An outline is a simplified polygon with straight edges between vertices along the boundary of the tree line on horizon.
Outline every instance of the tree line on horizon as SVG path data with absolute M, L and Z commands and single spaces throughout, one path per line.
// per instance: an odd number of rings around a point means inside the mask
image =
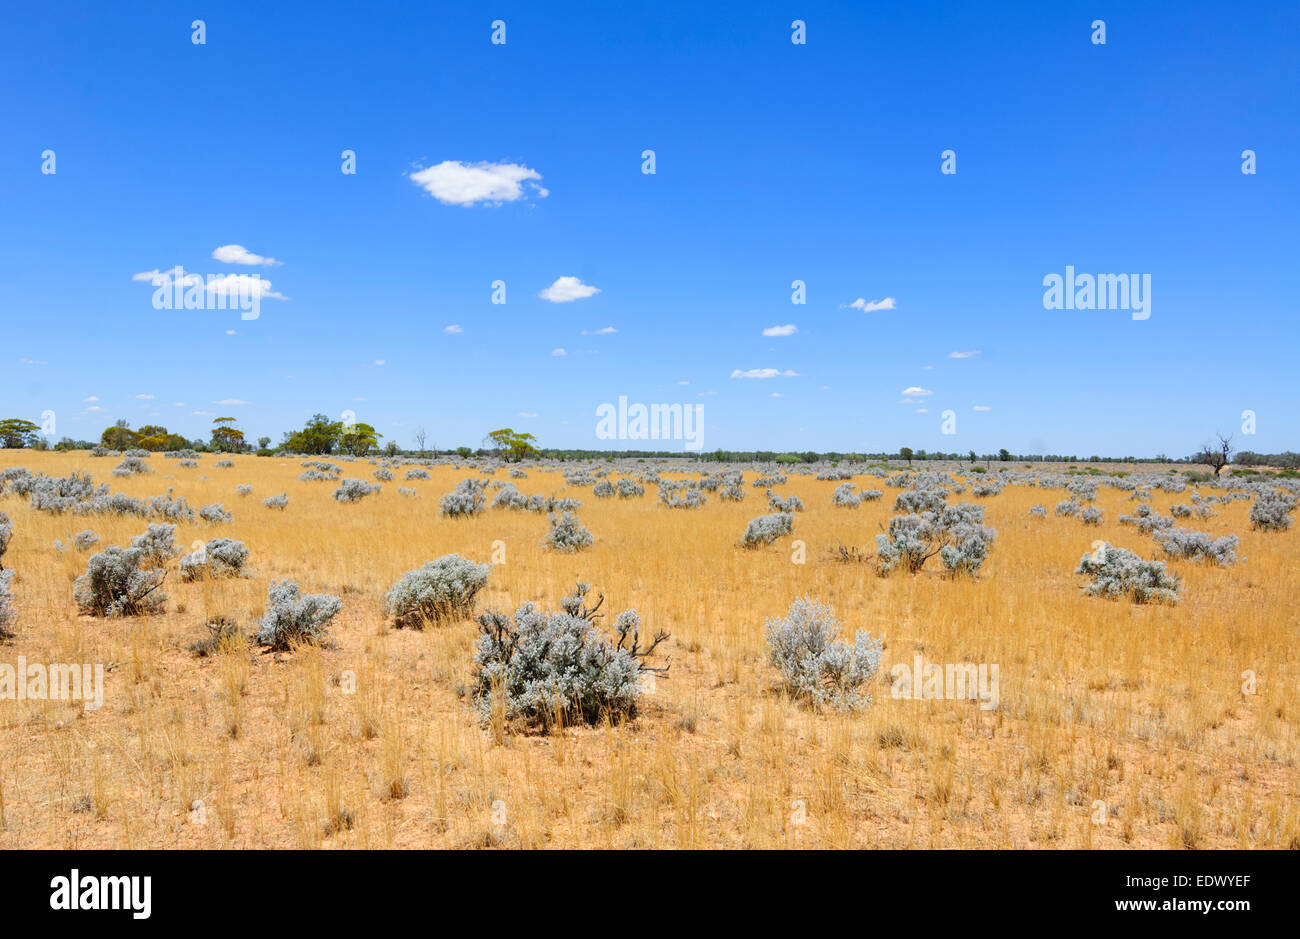
M 929 451 L 901 446 L 896 452 L 834 451 L 715 450 L 696 453 L 655 450 L 627 450 L 538 447 L 534 435 L 505 428 L 489 432 L 478 447 L 427 448 L 428 434 L 420 427 L 412 433 L 414 447 L 404 449 L 394 439 L 381 446 L 382 436 L 369 423 L 337 421 L 317 412 L 300 429 L 284 432 L 281 441 L 272 448 L 272 438 L 265 435 L 250 443 L 234 417 L 215 417 L 208 438 L 188 438 L 151 423 L 132 430 L 127 420 L 119 420 L 103 430 L 98 441 L 78 440 L 65 436 L 51 446 L 36 423 L 18 418 L 0 419 L 0 449 L 89 450 L 98 447 L 119 451 L 138 449 L 153 452 L 193 451 L 228 453 L 331 455 L 445 456 L 454 454 L 462 458 L 492 456 L 516 463 L 530 458 L 563 461 L 628 458 L 653 459 L 688 458 L 696 462 L 792 464 L 826 462 L 862 463 L 900 461 L 912 464 L 932 461 L 982 463 L 1006 462 L 1091 463 L 1187 463 L 1208 466 L 1216 476 L 1228 465 L 1300 470 L 1300 453 L 1289 451 L 1273 454 L 1231 450 L 1231 438 L 1221 437 L 1190 455 L 1176 459 L 1160 453 L 1153 457 L 1060 454 L 1014 454 L 1004 447 L 995 453 Z

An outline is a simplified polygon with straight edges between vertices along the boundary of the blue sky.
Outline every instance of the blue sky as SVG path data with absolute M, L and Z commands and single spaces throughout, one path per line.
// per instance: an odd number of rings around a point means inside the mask
M 350 411 L 407 447 L 418 424 L 442 447 L 473 444 L 505 424 L 535 433 L 543 445 L 597 448 L 595 408 L 608 401 L 704 404 L 704 448 L 991 451 L 1185 455 L 1218 430 L 1256 452 L 1298 449 L 1295 304 L 1300 8 L 1293 4 L 856 4 L 523 4 L 259 4 L 205 2 L 199 6 L 64 4 L 14 6 L 0 23 L 0 127 L 0 416 L 57 417 L 57 437 L 94 438 L 117 417 L 204 436 L 213 416 L 235 415 L 251 439 L 299 426 L 312 414 Z M 201 275 L 260 274 L 286 299 L 264 298 L 256 321 L 229 311 L 156 310 L 140 273 L 180 266 Z M 1066 270 L 1151 275 L 1151 318 L 1139 321 L 1123 310 L 1044 310 L 1042 278 Z M 582 299 L 552 303 L 538 294 L 564 276 L 600 290 Z M 212 253 L 234 244 L 277 265 L 222 264 Z M 471 205 L 484 174 L 505 183 Z M 1256 150 L 1258 173 L 1242 174 L 1242 150 Z M 807 44 L 791 43 L 792 20 L 806 21 Z M 1091 43 L 1093 19 L 1106 20 L 1106 45 Z M 869 313 L 850 305 L 858 298 L 895 304 Z M 1257 435 L 1240 434 L 1245 409 L 1256 412 Z M 533 171 L 512 197 L 511 166 Z M 490 43 L 494 19 L 506 21 L 506 44 Z M 191 43 L 193 19 L 205 20 L 206 45 Z M 956 174 L 939 172 L 945 149 L 956 151 Z M 792 281 L 806 282 L 806 304 L 791 304 Z M 340 172 L 344 149 L 356 151 L 356 174 Z M 644 149 L 656 151 L 656 174 L 641 173 Z M 506 304 L 491 303 L 494 280 L 506 282 Z M 41 173 L 44 150 L 54 150 L 57 173 Z M 956 434 L 941 433 L 943 411 L 955 412 Z M 793 335 L 763 336 L 764 329 L 794 324 Z

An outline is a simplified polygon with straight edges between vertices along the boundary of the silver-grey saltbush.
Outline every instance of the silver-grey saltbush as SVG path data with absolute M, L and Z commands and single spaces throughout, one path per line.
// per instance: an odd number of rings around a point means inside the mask
M 476 595 L 487 585 L 490 569 L 488 565 L 474 562 L 455 554 L 448 554 L 404 574 L 390 589 L 385 598 L 386 614 L 393 617 L 396 628 L 422 628 L 466 618 L 472 614 Z
M 768 618 L 765 629 L 770 659 L 788 689 L 795 695 L 819 705 L 829 705 L 840 710 L 851 710 L 872 703 L 865 686 L 876 676 L 880 666 L 882 643 L 866 632 L 857 631 L 853 645 L 838 640 L 839 624 L 829 606 L 805 597 L 794 601 L 785 618 Z

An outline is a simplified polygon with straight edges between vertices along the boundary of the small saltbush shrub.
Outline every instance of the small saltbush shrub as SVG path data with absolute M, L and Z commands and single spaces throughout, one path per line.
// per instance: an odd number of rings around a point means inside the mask
M 965 503 L 944 507 L 940 510 L 892 517 L 886 534 L 877 535 L 877 570 L 883 577 L 899 569 L 912 573 L 919 571 L 930 557 L 939 554 L 948 573 L 974 575 L 987 555 L 987 548 L 996 538 L 996 531 L 983 525 L 984 506 Z
M 549 516 L 550 528 L 545 539 L 548 547 L 560 553 L 573 553 L 590 546 L 593 542 L 592 534 L 573 513 L 565 512 L 558 516 L 553 513 Z
M 772 544 L 779 537 L 793 533 L 793 514 L 785 511 L 756 517 L 750 521 L 740 542 L 740 546 L 750 548 Z
M 472 696 L 483 723 L 490 723 L 498 713 L 504 721 L 521 721 L 546 728 L 558 721 L 564 723 L 614 721 L 635 716 L 643 674 L 668 671 L 647 665 L 647 659 L 670 634 L 659 630 L 646 648 L 639 646 L 640 617 L 635 610 L 626 610 L 615 619 L 616 642 L 595 626 L 603 596 L 591 608 L 585 606 L 589 585 L 580 582 L 573 593 L 563 599 L 560 612 L 543 612 L 527 601 L 510 617 L 492 610 L 479 616 L 480 632 L 475 654 L 476 681 Z
M 140 562 L 143 567 L 160 567 L 181 552 L 174 542 L 176 526 L 171 524 L 149 524 L 145 533 L 132 538 L 131 547 L 142 550 Z
M 88 551 L 101 541 L 99 537 L 92 529 L 86 529 L 75 534 L 74 539 L 74 546 L 77 551 Z
M 1058 503 L 1055 508 L 1055 515 L 1064 517 L 1077 516 L 1081 507 L 1078 502 L 1071 500 L 1065 500 Z
M 771 661 L 792 694 L 818 705 L 828 705 L 840 710 L 851 710 L 872 703 L 865 686 L 878 674 L 883 643 L 866 632 L 858 631 L 853 645 L 838 640 L 839 624 L 829 606 L 805 597 L 795 601 L 784 618 L 768 618 L 766 625 L 766 636 Z
M 137 456 L 126 456 L 112 472 L 112 475 L 119 477 L 125 477 L 137 474 L 142 474 L 149 473 L 150 469 L 145 461 Z
M 501 487 L 491 504 L 491 508 L 502 508 L 512 510 L 523 510 L 527 508 L 528 500 L 513 484 L 508 483 Z
M 854 492 L 855 486 L 853 483 L 845 482 L 836 487 L 833 494 L 832 502 L 834 506 L 841 507 L 855 508 L 859 506 L 862 500 L 862 496 Z
M 234 461 L 227 459 L 223 459 L 215 462 L 214 466 L 217 468 L 234 468 Z
M 328 622 L 342 609 L 341 598 L 327 594 L 301 595 L 299 586 L 290 579 L 273 582 L 268 591 L 268 609 L 261 622 L 256 638 L 257 643 L 277 651 L 286 651 L 298 643 L 320 644 L 325 641 Z
M 350 478 L 341 479 L 340 485 L 332 495 L 337 502 L 354 503 L 369 495 L 380 491 L 382 487 L 376 483 L 370 483 L 362 479 Z
M 1225 566 L 1233 564 L 1238 560 L 1235 553 L 1239 540 L 1235 534 L 1216 539 L 1207 533 L 1203 532 L 1175 528 L 1161 531 L 1154 534 L 1154 538 L 1170 557 L 1202 560 L 1216 565 Z
M 1037 504 L 1031 507 L 1028 514 L 1032 517 L 1046 517 L 1047 513 L 1046 506 L 1039 504 Z
M 485 492 L 488 480 L 466 478 L 459 483 L 453 491 L 442 496 L 440 500 L 440 513 L 448 517 L 471 517 L 483 512 L 486 502 Z
M 592 494 L 599 498 L 606 498 L 613 497 L 616 492 L 614 484 L 607 479 L 603 479 L 595 484 Z
M 731 501 L 738 502 L 743 501 L 747 493 L 741 484 L 737 482 L 733 482 L 723 487 L 718 490 L 719 498 L 723 501 Z
M 947 489 L 939 488 L 905 490 L 896 497 L 894 511 L 912 514 L 924 512 L 933 512 L 941 510 L 949 493 Z
M 251 494 L 253 490 L 253 486 L 246 484 L 239 484 L 236 489 L 236 493 L 241 496 L 247 496 Z
M 381 466 L 373 472 L 373 476 L 378 480 L 382 482 L 393 481 L 395 477 L 392 471 L 386 467 Z
M 1078 514 L 1078 518 L 1083 524 L 1096 526 L 1101 524 L 1104 514 L 1104 510 L 1092 505 L 1081 508 Z
M 797 496 L 793 495 L 783 498 L 775 494 L 770 490 L 766 490 L 769 501 L 769 508 L 776 512 L 780 512 L 785 513 L 804 510 L 804 506 L 801 500 Z
M 1093 581 L 1084 587 L 1084 592 L 1090 595 L 1111 598 L 1127 596 L 1135 603 L 1162 602 L 1174 603 L 1178 601 L 1179 580 L 1167 571 L 1164 562 L 1144 559 L 1130 551 L 1103 542 L 1095 551 L 1083 556 L 1076 572 L 1089 575 Z
M 160 611 L 167 596 L 160 591 L 165 575 L 164 571 L 144 568 L 145 550 L 141 548 L 123 548 L 111 546 L 89 558 L 87 571 L 74 582 L 74 600 L 82 613 L 98 616 L 115 616 L 142 615 Z
M 1292 520 L 1290 514 L 1294 510 L 1296 503 L 1295 496 L 1275 490 L 1266 490 L 1258 493 L 1250 509 L 1249 516 L 1253 529 L 1265 531 L 1279 531 L 1289 529 Z
M 672 490 L 661 485 L 659 492 L 659 502 L 669 508 L 675 508 L 688 509 L 701 507 L 706 503 L 707 497 L 703 492 L 697 489 L 684 489 Z
M 405 480 L 430 480 L 431 476 L 428 471 L 422 468 L 417 467 L 413 468 L 409 468 L 405 474 Z
M 241 542 L 226 538 L 209 540 L 206 545 L 183 557 L 180 564 L 181 579 L 187 582 L 207 577 L 220 578 L 241 576 L 250 553 L 247 547 Z
M 448 554 L 404 574 L 386 594 L 386 614 L 392 616 L 397 628 L 422 628 L 469 617 L 473 610 L 476 595 L 486 586 L 490 569 L 488 565 L 477 563 L 455 554 Z
M 15 572 L 0 570 L 0 640 L 7 640 L 16 636 L 12 628 L 17 619 L 17 615 L 12 605 L 11 582 Z
M 227 511 L 221 503 L 214 503 L 200 508 L 198 512 L 199 517 L 205 521 L 215 524 L 231 522 L 233 517 L 231 513 Z
M 262 501 L 262 505 L 268 509 L 283 510 L 287 507 L 289 500 L 286 492 L 279 495 L 270 497 Z
M 398 486 L 396 490 L 398 494 L 407 497 L 413 497 L 417 495 L 417 490 L 413 488 Z

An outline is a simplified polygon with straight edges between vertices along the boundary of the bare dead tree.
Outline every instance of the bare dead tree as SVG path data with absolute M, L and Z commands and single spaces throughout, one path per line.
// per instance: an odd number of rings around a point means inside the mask
M 421 426 L 416 428 L 413 434 L 413 438 L 419 449 L 421 458 L 425 456 L 425 447 L 427 434 L 424 428 Z
M 1217 478 L 1220 474 L 1223 468 L 1231 463 L 1231 434 L 1226 437 L 1216 433 L 1216 441 L 1204 444 L 1199 452 L 1193 456 L 1193 462 L 1210 467 Z

